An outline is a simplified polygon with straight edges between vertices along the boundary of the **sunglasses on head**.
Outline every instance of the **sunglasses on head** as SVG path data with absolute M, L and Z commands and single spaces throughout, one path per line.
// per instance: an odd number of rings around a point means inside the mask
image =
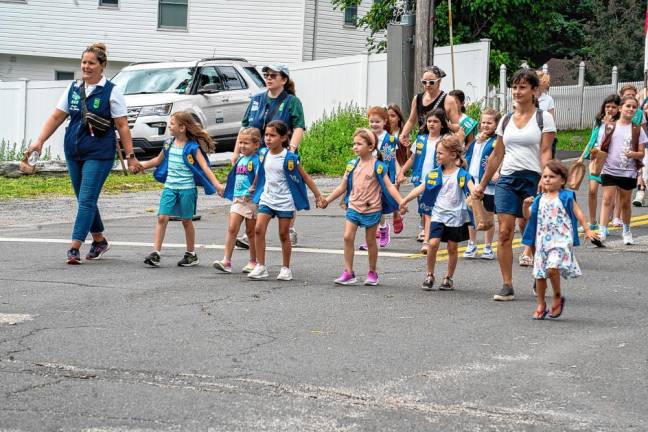
M 439 80 L 440 79 L 432 80 L 424 80 L 425 79 L 421 80 L 421 82 L 425 87 L 425 85 L 429 85 L 431 86 L 436 84 Z
M 272 79 L 276 79 L 279 74 L 280 73 L 274 72 L 266 72 L 262 74 L 265 79 L 271 78 Z

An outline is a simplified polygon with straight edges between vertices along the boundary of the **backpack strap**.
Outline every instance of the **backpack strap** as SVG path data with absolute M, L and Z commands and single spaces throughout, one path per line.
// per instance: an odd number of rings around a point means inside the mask
M 612 136 L 614 132 L 616 125 L 616 123 L 612 123 L 610 124 L 605 124 L 605 129 L 604 136 L 601 143 L 600 149 L 604 152 L 608 153 L 611 140 Z
M 536 110 L 535 118 L 536 116 L 536 121 L 541 132 L 542 133 L 544 126 L 543 111 L 538 109 L 539 110 Z M 506 127 L 510 121 L 512 117 L 513 113 L 512 112 L 508 112 L 504 117 L 502 121 L 502 133 L 504 133 Z
M 513 112 L 509 112 L 507 113 L 506 113 L 502 121 L 502 133 L 503 135 L 506 128 L 512 117 Z

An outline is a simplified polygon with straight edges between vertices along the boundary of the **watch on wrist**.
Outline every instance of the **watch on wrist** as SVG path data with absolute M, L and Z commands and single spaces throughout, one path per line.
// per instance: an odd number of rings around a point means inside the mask
M 134 153 L 130 153 L 126 156 L 128 160 L 135 159 L 135 155 Z

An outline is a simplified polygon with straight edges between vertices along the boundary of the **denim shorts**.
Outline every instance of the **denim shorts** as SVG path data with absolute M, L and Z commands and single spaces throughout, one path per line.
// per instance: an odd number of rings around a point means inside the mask
M 346 220 L 356 225 L 361 228 L 368 228 L 377 225 L 380 221 L 383 212 L 379 211 L 370 213 L 360 213 L 355 210 L 348 208 L 346 212 Z
M 185 189 L 176 189 L 164 188 L 160 200 L 158 215 L 172 216 L 181 218 L 182 219 L 192 219 L 195 214 L 197 199 L 197 188 Z
M 526 170 L 517 171 L 510 175 L 502 175 L 498 180 L 495 187 L 495 209 L 497 214 L 510 214 L 520 218 L 523 217 L 522 205 L 524 200 L 529 197 L 536 195 L 538 186 L 540 179 L 540 174 L 534 171 Z
M 265 205 L 260 205 L 258 208 L 258 214 L 267 214 L 272 218 L 276 217 L 282 219 L 280 218 L 293 219 L 295 212 L 293 211 L 285 211 L 275 210 Z

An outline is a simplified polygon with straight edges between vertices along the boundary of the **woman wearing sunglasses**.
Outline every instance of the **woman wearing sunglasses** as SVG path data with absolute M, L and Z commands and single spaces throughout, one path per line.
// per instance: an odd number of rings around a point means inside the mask
M 409 136 L 415 125 L 419 130 L 425 126 L 426 115 L 434 109 L 439 108 L 444 110 L 449 123 L 456 125 L 459 121 L 459 113 L 455 98 L 447 98 L 447 93 L 441 90 L 441 79 L 446 76 L 445 72 L 436 66 L 432 66 L 426 68 L 421 79 L 421 84 L 424 88 L 424 92 L 418 94 L 413 98 L 409 117 L 400 134 L 399 140 L 399 144 L 407 147 L 410 142 Z
M 293 152 L 297 152 L 305 131 L 305 121 L 302 103 L 296 95 L 294 82 L 290 78 L 290 73 L 287 66 L 280 64 L 274 64 L 263 67 L 262 71 L 266 86 L 266 91 L 253 95 L 241 123 L 242 129 L 248 128 L 258 128 L 261 133 L 261 147 L 265 147 L 264 138 L 266 125 L 272 121 L 279 120 L 287 125 L 290 137 L 289 150 Z M 290 237 L 292 245 L 297 244 L 297 233 L 293 227 L 294 223 L 293 219 L 290 230 Z M 236 245 L 245 248 L 249 248 L 247 236 L 237 238 Z M 239 155 L 239 144 L 237 140 L 231 161 L 235 165 Z

